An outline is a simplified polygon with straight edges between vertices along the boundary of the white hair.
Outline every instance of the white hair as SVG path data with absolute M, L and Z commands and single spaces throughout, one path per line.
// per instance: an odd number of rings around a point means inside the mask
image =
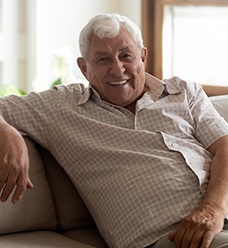
M 82 30 L 79 37 L 79 46 L 81 54 L 82 57 L 86 59 L 88 53 L 89 39 L 94 35 L 101 39 L 106 38 L 113 38 L 117 36 L 119 32 L 121 27 L 122 27 L 131 34 L 136 43 L 140 49 L 144 47 L 143 42 L 142 35 L 140 30 L 136 24 L 128 18 L 124 16 L 122 16 L 118 14 L 109 14 L 103 13 L 105 14 L 99 14 L 92 18 Z

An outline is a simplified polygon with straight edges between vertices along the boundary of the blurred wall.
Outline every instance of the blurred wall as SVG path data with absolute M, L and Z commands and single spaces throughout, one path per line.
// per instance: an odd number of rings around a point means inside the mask
M 54 80 L 56 76 L 53 70 L 53 57 L 56 52 L 69 48 L 72 52 L 74 57 L 74 63 L 76 57 L 80 56 L 78 45 L 78 39 L 80 31 L 87 21 L 96 14 L 102 12 L 119 13 L 127 16 L 135 22 L 140 28 L 141 24 L 141 0 L 76 0 L 27 0 L 26 11 L 26 16 L 27 58 L 27 82 L 29 82 L 28 89 L 42 90 L 45 89 L 50 82 Z M 74 74 L 77 79 L 84 80 L 84 79 L 75 62 L 74 69 Z

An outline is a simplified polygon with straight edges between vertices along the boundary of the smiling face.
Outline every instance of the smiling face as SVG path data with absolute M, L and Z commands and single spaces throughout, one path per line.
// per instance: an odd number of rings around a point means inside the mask
M 146 48 L 139 49 L 131 34 L 123 29 L 120 29 L 119 34 L 114 38 L 106 38 L 100 39 L 96 36 L 91 37 L 89 45 L 88 55 L 86 61 L 82 58 L 78 58 L 77 62 L 83 74 L 93 87 L 100 95 L 102 99 L 110 103 L 124 107 L 130 110 L 134 109 L 136 101 L 140 98 L 145 91 L 145 68 L 147 51 Z

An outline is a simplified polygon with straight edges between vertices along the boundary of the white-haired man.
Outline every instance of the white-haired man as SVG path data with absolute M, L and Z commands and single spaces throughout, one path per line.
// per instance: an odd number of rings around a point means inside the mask
M 78 65 L 89 83 L 88 87 L 77 84 L 65 86 L 61 85 L 45 92 L 31 93 L 23 97 L 10 96 L 0 99 L 1 116 L 0 121 L 0 180 L 1 200 L 5 202 L 16 184 L 16 190 L 13 197 L 14 204 L 21 198 L 26 188 L 33 188 L 28 175 L 29 166 L 26 146 L 20 133 L 27 134 L 49 150 L 71 177 L 75 187 L 79 189 L 82 197 L 89 209 L 101 233 L 109 247 L 137 247 L 165 247 L 188 248 L 228 247 L 228 234 L 222 230 L 225 217 L 228 213 L 228 125 L 215 110 L 200 86 L 195 83 L 182 80 L 177 77 L 162 81 L 145 72 L 147 50 L 143 43 L 141 33 L 137 26 L 126 17 L 115 14 L 100 14 L 91 19 L 81 32 L 80 39 L 81 57 L 77 59 Z

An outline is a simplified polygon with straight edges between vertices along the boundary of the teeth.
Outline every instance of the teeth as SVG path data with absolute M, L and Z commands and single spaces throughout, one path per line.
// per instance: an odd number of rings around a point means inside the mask
M 128 81 L 126 80 L 121 80 L 123 81 L 109 82 L 110 85 L 122 85 L 126 83 Z

